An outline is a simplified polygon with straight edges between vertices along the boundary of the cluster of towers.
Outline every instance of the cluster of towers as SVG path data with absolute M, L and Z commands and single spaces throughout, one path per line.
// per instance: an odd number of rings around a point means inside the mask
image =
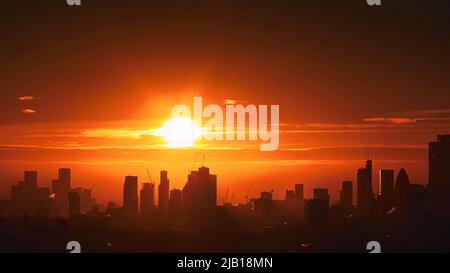
M 270 214 L 283 217 L 291 215 L 295 218 L 303 218 L 308 225 L 315 227 L 323 227 L 331 217 L 338 215 L 345 217 L 351 215 L 368 219 L 383 220 L 387 217 L 394 217 L 415 225 L 424 222 L 425 214 L 431 214 L 439 219 L 450 220 L 450 148 L 450 135 L 439 135 L 437 141 L 429 142 L 429 185 L 411 183 L 405 169 L 401 168 L 396 175 L 393 169 L 380 169 L 378 177 L 378 191 L 374 192 L 373 169 L 372 160 L 367 160 L 364 167 L 358 169 L 356 173 L 356 198 L 354 198 L 353 181 L 343 181 L 338 204 L 330 204 L 330 197 L 327 188 L 313 188 L 313 198 L 305 200 L 304 195 L 304 184 L 295 184 L 295 189 L 287 189 L 284 200 L 272 200 L 272 192 L 262 192 L 259 198 L 252 199 L 245 204 L 234 206 L 224 203 L 223 208 L 246 216 L 252 211 L 264 217 Z M 217 211 L 217 176 L 210 173 L 210 169 L 203 166 L 188 174 L 186 183 L 182 189 L 171 189 L 167 171 L 161 171 L 158 188 L 152 181 L 143 183 L 139 189 L 138 176 L 126 176 L 123 186 L 123 206 L 119 208 L 107 206 L 110 213 L 120 213 L 120 222 L 129 223 L 123 219 L 129 220 L 141 218 L 164 222 L 168 219 L 190 225 L 197 224 L 206 224 Z M 90 189 L 73 188 L 71 184 L 71 169 L 61 167 L 58 171 L 58 178 L 51 181 L 51 188 L 38 186 L 38 173 L 34 171 L 24 171 L 24 179 L 11 187 L 11 199 L 0 202 L 0 215 L 20 216 L 25 215 L 44 217 L 60 217 L 67 218 L 88 213 L 98 207 Z
M 188 216 L 198 215 L 209 210 L 216 207 L 216 202 L 217 176 L 210 174 L 209 168 L 201 167 L 196 171 L 192 171 L 188 176 L 187 182 L 182 190 L 178 189 L 174 189 L 170 190 L 170 182 L 168 178 L 168 172 L 163 169 L 160 173 L 160 182 L 158 186 L 158 206 L 155 205 L 155 183 L 144 182 L 138 195 L 138 176 L 126 176 L 124 182 L 122 215 L 131 218 L 136 218 L 137 216 L 148 217 L 156 214 L 163 219 L 169 215 L 173 218 L 180 218 L 182 211 Z
M 58 178 L 52 180 L 51 187 L 38 187 L 38 171 L 24 171 L 24 179 L 11 187 L 11 198 L 8 215 L 24 215 L 44 217 L 58 217 L 67 218 L 74 215 L 85 213 L 95 206 L 96 202 L 92 195 L 91 189 L 76 188 L 72 188 L 71 183 L 71 170 L 68 168 L 60 168 L 58 171 Z

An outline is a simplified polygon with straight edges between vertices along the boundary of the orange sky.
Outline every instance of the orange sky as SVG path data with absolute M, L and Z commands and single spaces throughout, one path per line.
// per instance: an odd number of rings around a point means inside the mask
M 450 132 L 450 60 L 449 21 L 439 6 L 398 7 L 387 4 L 375 12 L 361 3 L 293 3 L 289 1 L 268 1 L 256 5 L 248 1 L 194 1 L 188 5 L 183 1 L 150 5 L 147 1 L 109 1 L 108 8 L 94 1 L 75 10 L 60 3 L 30 3 L 25 7 L 12 1 L 1 7 L 0 28 L 2 32 L 0 75 L 0 199 L 9 198 L 9 186 L 21 179 L 23 170 L 34 169 L 39 171 L 39 185 L 48 185 L 60 166 L 73 168 L 73 186 L 94 187 L 94 195 L 102 201 L 113 200 L 120 202 L 124 175 L 138 175 L 141 182 L 147 181 L 146 167 L 156 181 L 160 170 L 167 169 L 173 187 L 182 187 L 198 153 L 197 168 L 205 154 L 205 163 L 218 177 L 219 204 L 228 186 L 234 202 L 243 201 L 247 190 L 253 197 L 263 190 L 274 190 L 275 197 L 283 199 L 285 188 L 293 188 L 293 183 L 304 183 L 307 197 L 316 186 L 329 187 L 334 201 L 343 180 L 355 180 L 356 170 L 371 153 L 375 169 L 405 167 L 414 183 L 427 183 L 427 142 L 435 139 L 435 135 Z M 205 103 L 224 105 L 224 100 L 235 100 L 243 103 L 280 105 L 280 148 L 274 152 L 261 152 L 256 142 L 200 142 L 192 148 L 168 149 L 162 138 L 146 133 L 160 127 L 170 116 L 171 107 L 179 103 L 192 105 L 194 96 L 202 96 Z

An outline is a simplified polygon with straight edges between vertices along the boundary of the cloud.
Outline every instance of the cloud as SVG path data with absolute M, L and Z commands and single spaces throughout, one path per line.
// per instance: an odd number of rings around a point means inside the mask
M 224 104 L 231 105 L 240 104 L 244 104 L 248 101 L 243 100 L 227 99 L 226 99 L 222 102 L 224 102 Z
M 375 144 L 365 144 L 361 145 L 346 145 L 324 146 L 319 146 L 303 147 L 281 148 L 278 150 L 293 151 L 309 151 L 313 150 L 334 149 L 371 149 L 375 148 L 380 149 L 415 149 L 424 150 L 428 149 L 428 145 L 417 145 L 401 144 L 395 145 Z
M 86 130 L 81 133 L 81 136 L 88 137 L 94 137 L 115 138 L 126 138 L 139 139 L 141 136 L 146 135 L 150 135 L 152 134 L 154 130 L 133 130 L 125 128 L 120 128 L 122 129 L 100 129 Z
M 402 117 L 392 118 L 377 117 L 375 118 L 367 118 L 363 120 L 366 122 L 370 122 L 389 123 L 400 124 L 405 123 L 413 123 L 417 122 L 417 119 L 415 118 L 400 118 Z
M 446 115 L 450 115 L 450 109 L 426 109 L 422 110 L 412 111 L 408 113 L 406 114 L 408 114 L 416 116 L 425 116 Z
M 32 114 L 36 113 L 36 110 L 28 108 L 25 108 L 24 110 L 23 108 L 21 112 L 27 114 Z
M 25 96 L 20 96 L 18 99 L 21 101 L 26 101 L 35 100 L 36 98 L 35 96 L 27 95 Z

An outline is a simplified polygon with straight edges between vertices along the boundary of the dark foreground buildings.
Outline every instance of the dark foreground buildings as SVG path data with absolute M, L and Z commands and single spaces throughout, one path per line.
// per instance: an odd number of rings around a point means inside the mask
M 91 189 L 73 188 L 70 169 L 60 169 L 50 188 L 38 187 L 38 175 L 36 171 L 25 171 L 23 180 L 11 187 L 11 200 L 0 201 L 0 251 L 64 251 L 59 246 L 69 239 L 75 238 L 86 243 L 82 247 L 87 251 L 157 251 L 168 252 L 191 251 L 243 251 L 264 252 L 365 251 L 365 245 L 368 241 L 377 240 L 383 245 L 383 251 L 450 251 L 450 148 L 450 135 L 438 136 L 437 142 L 430 142 L 429 155 L 429 185 L 411 183 L 405 169 L 395 170 L 383 169 L 378 172 L 378 180 L 373 180 L 372 160 L 368 160 L 356 173 L 356 184 L 349 180 L 342 183 L 338 203 L 331 202 L 327 188 L 309 189 L 312 198 L 308 199 L 304 196 L 305 184 L 297 184 L 285 191 L 284 200 L 273 199 L 273 191 L 261 192 L 257 198 L 247 198 L 245 203 L 236 205 L 224 201 L 222 206 L 217 205 L 217 176 L 204 166 L 188 174 L 186 183 L 182 189 L 170 189 L 168 171 L 161 171 L 158 193 L 155 193 L 155 184 L 146 181 L 140 185 L 137 176 L 126 176 L 123 187 L 123 206 L 117 206 L 111 201 L 106 209 L 93 198 Z M 373 193 L 373 181 L 378 181 L 380 191 Z

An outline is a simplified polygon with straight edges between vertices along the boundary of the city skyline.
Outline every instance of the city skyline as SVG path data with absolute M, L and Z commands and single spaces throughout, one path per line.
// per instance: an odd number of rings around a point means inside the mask
M 154 178 L 162 168 L 170 171 L 172 185 L 182 187 L 196 157 L 205 154 L 205 163 L 222 176 L 217 195 L 225 196 L 227 189 L 241 202 L 245 201 L 245 192 L 250 188 L 256 193 L 273 187 L 275 198 L 283 198 L 285 188 L 299 181 L 313 187 L 327 187 L 333 201 L 338 198 L 342 180 L 355 180 L 353 171 L 369 153 L 374 161 L 374 170 L 407 168 L 410 179 L 424 185 L 427 180 L 427 142 L 435 136 L 450 131 L 449 28 L 445 13 L 449 4 L 415 4 L 387 3 L 380 7 L 370 7 L 363 1 L 338 3 L 322 0 L 300 3 L 289 1 L 266 1 L 257 5 L 250 1 L 193 1 L 189 5 L 182 1 L 153 3 L 141 0 L 120 1 L 110 0 L 107 9 L 95 1 L 75 8 L 63 2 L 7 1 L 0 11 L 0 27 L 6 38 L 1 52 L 4 60 L 0 67 L 0 200 L 8 197 L 10 184 L 20 179 L 23 170 L 38 169 L 41 184 L 46 185 L 55 175 L 54 171 L 63 165 L 74 170 L 74 181 L 84 188 L 91 188 L 94 180 L 99 200 L 120 200 L 123 176 L 130 174 L 145 178 L 148 170 Z M 276 152 L 262 153 L 257 142 L 213 142 L 197 141 L 193 147 L 173 149 L 163 139 L 150 133 L 162 127 L 170 117 L 170 109 L 179 103 L 191 106 L 194 96 L 202 96 L 205 104 L 280 105 L 280 145 Z M 237 169 L 242 180 L 236 182 L 235 175 Z M 266 177 L 278 177 L 276 182 Z M 399 15 L 386 11 L 397 10 Z
M 0 252 L 61 252 L 80 245 L 83 252 L 222 253 L 364 252 L 381 245 L 383 252 L 449 252 L 450 243 L 450 1 L 410 0 L 381 1 L 289 0 L 176 0 L 166 1 L 134 0 L 80 1 L 76 5 L 63 0 L 9 0 L 2 3 L 0 10 L 0 194 Z
M 247 195 L 245 203 L 233 204 L 233 196 L 224 196 L 222 205 L 218 203 L 217 188 L 220 177 L 202 164 L 198 169 L 192 168 L 183 187 L 178 189 L 170 188 L 170 173 L 164 169 L 160 171 L 159 185 L 148 175 L 149 182 L 140 182 L 137 176 L 128 175 L 124 177 L 122 192 L 123 203 L 108 202 L 106 206 L 96 201 L 93 189 L 77 188 L 72 178 L 72 169 L 60 167 L 57 180 L 53 178 L 51 188 L 39 187 L 37 171 L 23 171 L 23 180 L 11 187 L 11 200 L 0 200 L 0 235 L 6 243 L 0 251 L 12 251 L 17 248 L 22 251 L 34 249 L 49 251 L 74 234 L 84 242 L 88 241 L 87 252 L 99 252 L 153 251 L 176 252 L 178 248 L 188 252 L 198 249 L 206 252 L 243 250 L 255 252 L 281 250 L 290 252 L 361 251 L 360 246 L 373 237 L 383 242 L 385 250 L 396 252 L 410 250 L 404 238 L 420 239 L 414 246 L 419 250 L 435 251 L 447 249 L 450 199 L 450 174 L 449 170 L 450 134 L 437 136 L 436 140 L 430 141 L 428 166 L 430 179 L 427 185 L 417 184 L 410 180 L 407 171 L 403 168 L 396 174 L 392 169 L 379 169 L 379 191 L 373 189 L 373 161 L 369 159 L 356 170 L 356 181 L 342 181 L 339 202 L 331 202 L 328 188 L 320 187 L 309 189 L 299 182 L 285 189 L 284 199 L 274 199 L 273 190 L 262 191 L 257 195 Z M 23 236 L 41 232 L 49 233 L 50 245 L 34 244 L 40 240 L 35 237 L 29 242 L 17 245 Z M 264 246 L 268 234 L 274 235 L 272 243 Z M 240 246 L 235 235 L 248 242 Z M 312 192 L 311 198 L 304 195 L 307 191 Z M 128 241 L 129 236 L 140 243 Z M 157 194 L 160 202 L 154 202 Z M 177 241 L 180 235 L 185 241 Z
M 364 167 L 358 168 L 355 173 L 355 179 L 342 181 L 340 191 L 337 199 L 330 199 L 329 189 L 325 187 L 315 187 L 305 193 L 305 183 L 298 182 L 294 184 L 294 189 L 285 188 L 283 195 L 285 200 L 300 198 L 299 193 L 302 199 L 327 199 L 328 205 L 339 204 L 348 207 L 355 206 L 363 214 L 368 213 L 373 199 L 379 199 L 388 210 L 394 206 L 394 200 L 401 199 L 399 189 L 403 192 L 406 186 L 402 183 L 421 185 L 433 191 L 448 191 L 448 185 L 441 182 L 448 180 L 448 175 L 444 170 L 450 151 L 447 144 L 450 140 L 450 135 L 437 135 L 437 141 L 430 141 L 428 153 L 428 175 L 430 179 L 424 184 L 418 183 L 410 179 L 406 169 L 401 167 L 398 171 L 393 169 L 381 168 L 375 172 L 378 176 L 374 175 L 373 159 L 366 159 Z M 107 202 L 100 202 L 104 206 L 111 203 L 121 206 L 131 214 L 144 214 L 153 208 L 157 208 L 167 213 L 169 209 L 170 195 L 171 191 L 181 191 L 185 192 L 204 170 L 209 174 L 209 169 L 202 164 L 197 171 L 191 170 L 183 187 L 171 187 L 168 170 L 159 171 L 160 177 L 158 182 L 153 180 L 148 169 L 146 179 L 140 180 L 138 176 L 128 175 L 124 177 L 121 203 L 116 200 L 107 200 Z M 38 170 L 23 170 L 23 179 L 11 185 L 11 198 L 14 199 L 21 187 L 36 189 L 36 193 L 41 199 L 46 198 L 55 199 L 55 196 L 65 195 L 78 192 L 89 191 L 89 199 L 92 195 L 93 187 L 85 190 L 79 187 L 72 188 L 71 168 L 58 168 L 58 179 L 52 179 L 49 187 L 43 187 L 38 178 Z M 229 188 L 224 196 L 217 195 L 217 177 L 213 175 L 214 185 L 213 190 L 214 196 L 211 200 L 215 206 L 222 205 L 239 205 L 239 201 L 229 200 Z M 245 201 L 249 200 L 249 191 L 246 192 Z M 270 189 L 270 198 L 273 197 L 274 190 Z M 67 209 L 67 204 L 60 205 Z
M 139 179 L 139 176 L 128 175 L 124 177 L 126 182 L 130 179 L 135 180 L 138 191 L 135 193 L 139 195 L 139 191 L 144 190 L 151 191 L 155 193 L 153 197 L 154 205 L 159 204 L 160 196 L 160 183 L 156 184 L 156 182 L 150 182 L 148 178 Z M 31 172 L 36 178 L 35 182 L 38 188 L 42 188 L 49 189 L 48 198 L 52 193 L 50 189 L 54 187 L 54 183 L 60 180 L 56 179 L 51 179 L 51 183 L 46 184 L 44 183 L 39 183 L 38 175 L 39 171 L 35 170 L 25 170 L 22 174 L 24 178 L 15 183 L 11 183 L 10 188 L 15 186 L 18 183 L 27 183 L 27 177 Z M 373 192 L 368 194 L 375 196 L 381 194 L 380 190 L 382 189 L 379 183 L 380 175 L 371 175 L 375 178 L 377 182 L 371 182 L 371 190 Z M 304 195 L 305 197 L 314 197 L 314 193 L 313 189 L 318 189 L 325 188 L 326 185 L 319 185 L 316 187 L 310 187 L 311 191 L 306 191 Z M 225 195 L 230 195 L 235 193 L 229 193 L 230 188 L 227 188 L 227 191 L 222 195 L 217 195 L 217 204 L 223 205 L 223 200 L 225 199 Z M 336 196 L 330 197 L 330 202 L 334 203 L 340 201 L 342 197 L 342 188 L 339 188 L 339 192 Z M 114 202 L 118 204 L 122 204 L 123 197 L 121 195 L 120 200 L 110 199 L 101 200 L 101 204 L 106 204 L 109 202 Z M 379 171 L 388 171 L 397 174 L 405 170 L 406 169 L 401 167 L 397 170 L 391 169 L 379 169 Z M 350 182 L 353 184 L 358 181 L 358 173 L 355 172 L 354 179 L 341 181 L 338 183 L 341 184 L 346 182 Z M 167 190 L 167 203 L 168 201 L 169 192 L 173 190 L 179 190 L 184 187 L 172 187 Z M 308 183 L 298 181 L 292 185 L 300 185 L 308 187 Z M 246 195 L 240 200 L 234 200 L 233 204 L 236 205 L 241 201 L 245 201 L 248 196 Z M 285 197 L 286 192 L 282 190 L 276 194 L 281 197 Z M 354 186 L 352 193 L 353 197 L 357 195 L 357 190 Z M 73 171 L 71 168 L 61 168 L 58 170 L 68 170 Z M 270 190 L 274 193 L 273 187 L 269 187 L 264 190 Z M 429 183 L 417 183 L 425 186 Z M 356 199 L 354 199 L 353 205 L 357 204 Z M 160 172 L 164 172 L 168 173 L 165 169 Z M 365 162 L 369 162 L 373 160 L 368 160 Z M 122 195 L 124 191 L 120 191 Z M 95 186 L 95 183 L 91 184 Z M 123 177 L 121 180 L 124 181 Z M 205 167 L 203 166 L 199 168 Z M 280 199 L 284 198 L 277 198 Z

